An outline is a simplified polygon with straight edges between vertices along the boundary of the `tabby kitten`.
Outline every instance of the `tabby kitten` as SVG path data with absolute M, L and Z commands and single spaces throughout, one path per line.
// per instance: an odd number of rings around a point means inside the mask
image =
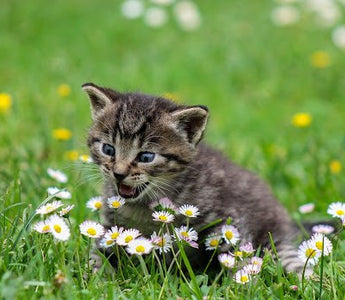
M 122 93 L 87 82 L 83 87 L 90 99 L 93 123 L 89 133 L 88 144 L 93 159 L 99 166 L 105 179 L 105 198 L 119 195 L 126 199 L 126 204 L 117 211 L 117 224 L 129 228 L 137 228 L 145 235 L 149 235 L 154 231 L 159 229 L 158 224 L 152 220 L 152 210 L 148 207 L 152 201 L 166 196 L 178 206 L 185 204 L 196 205 L 200 211 L 200 217 L 191 219 L 191 224 L 196 230 L 220 218 L 224 221 L 209 230 L 218 231 L 230 216 L 233 220 L 233 224 L 239 229 L 242 243 L 252 242 L 254 246 L 270 247 L 269 232 L 272 234 L 278 254 L 284 268 L 288 271 L 302 272 L 303 264 L 297 257 L 297 250 L 294 243 L 298 231 L 285 210 L 274 197 L 266 184 L 255 175 L 231 162 L 215 150 L 200 142 L 206 126 L 209 113 L 207 107 L 178 105 L 161 97 L 132 93 Z M 104 224 L 107 228 L 114 226 L 114 210 L 104 206 L 103 212 Z M 199 249 L 199 257 L 192 255 L 196 264 L 201 261 Z

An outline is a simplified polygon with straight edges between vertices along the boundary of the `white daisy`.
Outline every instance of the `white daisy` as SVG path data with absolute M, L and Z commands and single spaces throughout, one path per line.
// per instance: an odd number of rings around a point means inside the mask
M 261 265 L 247 264 L 249 265 L 245 265 L 243 268 L 244 271 L 251 275 L 254 275 L 260 273 L 261 269 Z
M 153 244 L 155 249 L 159 250 L 160 253 L 164 252 L 166 253 L 171 250 L 172 244 L 172 240 L 170 235 L 166 233 L 163 234 L 163 236 L 159 236 L 156 232 L 153 232 L 150 239 L 152 244 Z
M 140 231 L 136 229 L 128 229 L 126 230 L 125 230 L 121 233 L 119 235 L 116 240 L 116 241 L 119 245 L 124 246 L 129 245 L 127 244 L 141 235 Z
M 221 264 L 222 265 L 227 268 L 231 268 L 234 267 L 235 263 L 235 258 L 231 255 L 228 253 L 221 253 L 220 255 L 219 253 L 218 259 Z
M 249 273 L 243 269 L 238 271 L 237 271 L 234 276 L 235 283 L 236 282 L 241 284 L 245 284 L 248 283 L 251 279 L 251 277 Z
M 63 217 L 67 217 L 72 209 L 76 206 L 74 205 L 71 205 L 67 206 L 61 209 L 59 213 L 60 216 Z
M 86 154 L 84 154 L 80 156 L 79 159 L 81 162 L 86 163 L 93 163 L 93 159 L 88 155 Z
M 324 235 L 320 233 L 316 233 L 311 237 L 310 241 L 311 245 L 319 252 L 322 253 L 322 249 L 323 251 L 324 256 L 328 256 L 332 251 L 332 244 L 330 240 Z
M 53 195 L 58 198 L 63 199 L 71 199 L 71 193 L 69 191 L 62 189 L 60 189 L 56 187 L 50 187 L 47 189 L 48 195 Z
M 100 224 L 96 222 L 92 221 L 85 221 L 79 225 L 80 233 L 91 238 L 97 238 L 101 237 L 104 233 L 104 227 Z
M 206 250 L 214 250 L 218 248 L 222 241 L 222 237 L 221 235 L 216 233 L 209 234 L 205 241 Z
M 165 197 L 166 198 L 162 198 L 157 201 L 152 201 L 149 205 L 152 210 L 166 210 L 174 212 L 177 212 L 177 208 L 169 198 Z
M 250 242 L 248 242 L 245 244 L 240 245 L 239 249 L 240 251 L 245 253 L 246 254 L 250 254 L 254 252 L 256 250 L 253 247 L 252 243 Z
M 121 11 L 124 16 L 125 17 L 129 19 L 134 19 L 139 17 L 143 13 L 144 7 L 142 1 L 138 0 L 126 0 L 128 1 L 124 1 L 121 8 Z
M 117 209 L 121 207 L 121 206 L 125 204 L 125 200 L 122 198 L 118 196 L 114 196 L 112 197 L 107 199 L 107 203 L 109 208 L 112 208 Z
M 50 226 L 48 222 L 46 221 L 40 221 L 36 223 L 35 223 L 33 227 L 34 230 L 40 233 L 49 233 L 50 231 Z
M 175 217 L 170 213 L 166 211 L 157 211 L 152 213 L 153 220 L 156 221 L 164 223 L 170 223 L 174 221 Z
M 129 242 L 127 247 L 126 249 L 128 253 L 132 254 L 141 255 L 150 253 L 153 248 L 151 241 L 143 237 L 140 237 L 136 239 Z
M 236 227 L 235 227 L 231 225 L 223 225 L 221 229 L 222 234 L 227 244 L 231 244 L 234 245 L 239 241 L 240 237 L 239 233 Z
M 312 228 L 312 232 L 316 233 L 329 234 L 333 233 L 334 231 L 334 227 L 329 225 L 317 224 L 319 225 L 314 225 Z
M 338 48 L 345 49 L 345 27 L 344 25 L 340 25 L 335 28 L 332 33 L 332 40 L 333 42 Z
M 43 214 L 48 214 L 56 210 L 62 206 L 63 206 L 63 203 L 60 201 L 54 201 L 41 206 L 37 209 L 36 210 L 36 214 L 45 215 Z
M 272 10 L 271 15 L 271 19 L 274 24 L 278 26 L 288 26 L 294 24 L 298 22 L 300 18 L 300 13 L 296 7 L 287 5 L 280 5 L 282 6 L 278 6 Z
M 86 207 L 91 209 L 92 211 L 96 211 L 101 209 L 103 205 L 103 201 L 101 196 L 96 196 L 98 197 L 93 197 L 87 201 L 86 206 Z
M 54 237 L 54 238 L 58 240 L 65 241 L 70 237 L 70 232 L 69 228 L 65 222 L 64 219 L 56 215 L 52 215 L 47 221 L 49 225 L 50 229 L 50 231 Z
M 124 230 L 123 227 L 118 228 L 117 226 L 112 226 L 114 227 L 110 227 L 112 228 L 108 230 L 105 234 L 105 238 L 114 240 L 115 241 L 116 241 L 118 237 L 123 231 Z
M 337 217 L 341 218 L 345 216 L 345 203 L 337 202 L 333 203 L 331 203 L 328 208 L 327 213 L 333 216 L 333 217 Z
M 57 170 L 50 168 L 48 168 L 47 171 L 48 175 L 52 178 L 56 180 L 61 183 L 65 183 L 69 180 L 68 179 L 67 175 L 60 171 L 61 170 Z
M 192 205 L 184 205 L 180 207 L 178 209 L 181 214 L 191 218 L 193 218 L 197 217 L 200 213 L 197 207 Z
M 261 267 L 263 263 L 263 259 L 259 257 L 254 256 L 254 257 L 251 258 L 250 263 L 250 264 L 255 265 L 257 265 Z
M 320 252 L 316 250 L 310 242 L 309 240 L 307 241 L 302 242 L 298 249 L 298 257 L 305 263 L 308 259 L 308 264 L 315 265 L 318 261 L 319 258 L 321 254 Z
M 189 228 L 188 230 L 187 226 L 182 226 L 179 228 L 175 228 L 175 230 L 178 240 L 184 240 L 188 242 L 191 241 L 197 241 L 198 237 L 198 235 L 196 231 L 192 228 Z
M 108 238 L 110 237 L 106 235 L 101 239 L 100 244 L 100 246 L 103 248 L 108 248 L 113 246 L 114 244 L 115 246 L 115 240 L 114 240 L 110 238 Z
M 174 12 L 175 16 L 180 25 L 182 29 L 189 31 L 197 29 L 200 26 L 201 22 L 201 16 L 197 7 L 196 4 L 191 1 L 180 1 L 175 5 Z
M 305 214 L 310 213 L 314 211 L 315 205 L 314 203 L 306 203 L 308 204 L 301 205 L 298 209 L 301 214 Z
M 164 9 L 157 7 L 151 7 L 146 10 L 144 16 L 144 20 L 146 24 L 147 25 L 151 27 L 160 27 L 164 25 L 167 21 L 168 19 L 168 15 Z
M 169 5 L 173 3 L 175 1 L 173 0 L 152 0 L 150 1 L 154 4 L 161 5 Z

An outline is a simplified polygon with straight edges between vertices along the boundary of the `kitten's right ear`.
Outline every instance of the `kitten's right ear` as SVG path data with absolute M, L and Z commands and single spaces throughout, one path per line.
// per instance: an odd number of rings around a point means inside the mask
M 82 89 L 88 94 L 90 101 L 91 108 L 92 118 L 95 119 L 99 112 L 100 112 L 108 105 L 114 102 L 113 98 L 115 94 L 115 92 L 111 90 L 104 88 L 98 86 L 92 83 L 86 83 L 82 85 Z

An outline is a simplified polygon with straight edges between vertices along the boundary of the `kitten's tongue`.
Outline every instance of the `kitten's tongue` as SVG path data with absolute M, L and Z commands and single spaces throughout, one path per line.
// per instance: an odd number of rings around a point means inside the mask
M 124 184 L 120 184 L 119 187 L 119 192 L 121 196 L 126 197 L 133 197 L 135 194 L 135 188 L 128 186 Z

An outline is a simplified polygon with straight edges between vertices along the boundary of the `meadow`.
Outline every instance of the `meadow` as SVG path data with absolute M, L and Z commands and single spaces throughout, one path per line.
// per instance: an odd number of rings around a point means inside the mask
M 345 295 L 345 235 L 341 232 L 328 236 L 333 245 L 332 254 L 322 258 L 309 279 L 299 280 L 296 274 L 285 274 L 276 259 L 274 251 L 265 252 L 262 271 L 246 284 L 236 283 L 228 269 L 219 266 L 219 273 L 197 272 L 188 267 L 188 261 L 180 250 L 180 257 L 172 269 L 159 268 L 153 254 L 139 258 L 122 252 L 122 273 L 114 272 L 106 261 L 97 274 L 88 274 L 88 251 L 91 241 L 79 233 L 79 225 L 87 219 L 98 221 L 99 215 L 86 207 L 87 200 L 102 193 L 102 184 L 92 164 L 87 162 L 86 135 L 91 122 L 88 99 L 81 89 L 83 83 L 90 82 L 124 91 L 136 91 L 165 96 L 181 103 L 207 105 L 211 115 L 205 139 L 207 143 L 221 150 L 235 162 L 257 173 L 269 183 L 274 193 L 297 222 L 332 219 L 326 210 L 332 202 L 345 202 L 344 169 L 345 59 L 345 39 L 341 40 L 344 6 L 343 1 L 318 1 L 319 5 L 325 2 L 337 9 L 334 18 L 319 15 L 317 9 L 308 8 L 309 1 L 272 1 L 242 0 L 194 1 L 199 19 L 192 26 L 181 23 L 170 1 L 143 1 L 146 10 L 154 5 L 166 14 L 154 12 L 153 22 L 147 15 L 129 18 L 123 7 L 125 1 L 60 0 L 52 2 L 42 1 L 2 0 L 0 12 L 0 243 L 0 296 L 4 299 L 199 299 L 342 299 Z M 71 235 L 66 242 L 57 241 L 51 236 L 37 232 L 31 227 L 42 218 L 34 213 L 42 203 L 51 201 L 54 196 L 47 196 L 47 188 L 54 186 L 71 191 L 71 199 L 61 201 L 66 205 L 75 205 L 68 219 Z M 48 167 L 61 170 L 69 177 L 66 183 L 57 182 L 47 174 Z M 300 212 L 299 207 L 307 202 L 316 206 L 308 215 Z

